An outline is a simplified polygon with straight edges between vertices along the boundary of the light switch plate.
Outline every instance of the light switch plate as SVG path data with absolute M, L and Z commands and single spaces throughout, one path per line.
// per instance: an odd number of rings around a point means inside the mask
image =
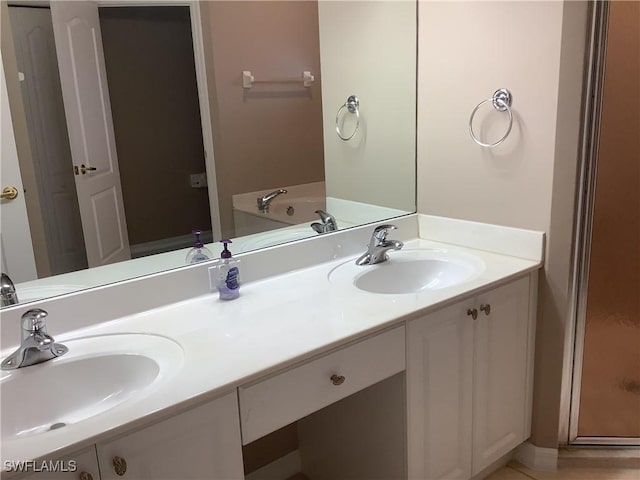
M 207 186 L 207 178 L 206 173 L 202 172 L 204 173 L 192 174 L 190 176 L 190 184 L 192 188 L 206 188 Z

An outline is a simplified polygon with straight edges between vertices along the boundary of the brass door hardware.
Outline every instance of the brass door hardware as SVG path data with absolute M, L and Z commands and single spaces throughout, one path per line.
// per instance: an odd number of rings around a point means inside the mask
M 127 470 L 127 463 L 125 459 L 121 457 L 117 456 L 115 456 L 112 460 L 112 462 L 115 472 L 118 476 L 124 476 Z
M 338 386 L 344 383 L 345 379 L 345 377 L 340 375 L 341 376 L 334 374 L 330 377 L 330 379 L 334 385 Z
M 467 315 L 472 317 L 473 320 L 476 320 L 478 316 L 478 312 L 477 309 L 473 308 L 474 309 L 468 309 L 466 313 L 467 313 Z
M 481 304 L 480 307 L 480 311 L 486 313 L 484 314 L 488 316 L 490 314 L 491 308 L 490 304 Z
M 90 171 L 96 171 L 97 169 L 96 167 L 92 167 L 86 166 L 82 163 L 80 167 L 74 165 L 74 173 L 75 175 L 79 175 L 80 173 L 83 175 Z
M 19 192 L 17 188 L 12 186 L 8 186 L 3 189 L 1 195 L 0 193 L 0 198 L 4 199 L 11 200 L 15 199 L 18 195 Z

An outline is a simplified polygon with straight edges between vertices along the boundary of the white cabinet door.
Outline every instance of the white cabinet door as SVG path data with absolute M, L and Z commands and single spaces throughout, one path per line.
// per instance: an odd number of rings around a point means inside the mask
M 476 474 L 525 440 L 527 435 L 524 421 L 527 417 L 528 371 L 529 283 L 529 276 L 478 296 L 476 303 L 478 317 L 475 323 L 474 395 L 473 406 L 473 474 Z M 486 308 L 481 309 L 483 305 L 490 306 L 489 315 Z
M 100 480 L 100 473 L 99 473 L 95 447 L 92 446 L 86 449 L 58 460 L 47 460 L 35 461 L 30 467 L 31 470 L 38 470 L 40 473 L 34 473 L 25 477 L 20 477 L 24 480 Z
M 114 480 L 122 478 L 132 480 L 156 480 L 160 479 L 173 480 L 203 479 L 214 480 L 227 480 L 244 479 L 237 394 L 233 392 L 214 401 L 110 442 L 97 444 L 98 456 L 102 480 Z
M 467 479 L 477 474 L 525 440 L 529 434 L 535 305 L 535 298 L 530 289 L 533 274 L 475 297 L 458 303 L 408 323 L 407 336 L 408 468 L 410 480 Z M 476 320 L 471 317 L 473 312 L 477 313 Z
M 471 477 L 472 399 L 473 320 L 465 314 L 468 307 L 474 307 L 471 299 L 443 309 L 424 318 L 409 322 L 407 331 L 408 449 L 409 480 L 466 479 Z

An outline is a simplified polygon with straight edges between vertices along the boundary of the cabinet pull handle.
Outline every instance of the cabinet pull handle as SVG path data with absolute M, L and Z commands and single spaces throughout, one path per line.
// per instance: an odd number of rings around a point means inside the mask
M 491 308 L 490 304 L 481 304 L 480 307 L 480 311 L 484 312 L 487 316 L 490 314 Z
M 333 384 L 334 385 L 338 386 L 344 383 L 345 379 L 345 377 L 340 375 L 341 376 L 334 374 L 330 377 L 330 379 Z
M 93 476 L 89 473 L 85 471 L 82 471 L 79 475 L 79 480 L 93 480 Z
M 470 309 L 471 308 L 467 309 L 467 315 L 472 317 L 473 320 L 476 320 L 478 316 L 478 312 L 476 308 Z
M 127 463 L 125 459 L 121 457 L 117 456 L 115 456 L 112 461 L 115 472 L 118 476 L 124 476 L 126 472 L 127 468 Z

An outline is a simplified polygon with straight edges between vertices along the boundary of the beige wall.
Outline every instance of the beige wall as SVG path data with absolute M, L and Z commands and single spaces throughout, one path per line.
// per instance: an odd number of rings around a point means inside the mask
M 418 167 L 418 210 L 423 213 L 547 231 L 549 222 L 553 171 L 562 14 L 562 2 L 421 2 L 419 10 Z M 514 128 L 505 143 L 494 149 L 483 148 L 473 142 L 468 132 L 469 115 L 474 107 L 504 86 L 513 93 Z M 496 127 L 485 132 L 477 123 L 476 129 L 486 142 L 496 140 L 502 135 L 506 113 L 500 114 L 487 107 L 478 112 L 478 120 L 488 111 L 487 124 Z
M 557 447 L 565 326 L 569 310 L 570 268 L 578 147 L 587 4 L 583 2 L 420 2 L 419 9 L 418 165 L 418 212 L 536 230 L 547 231 L 547 256 L 540 282 L 532 442 L 541 447 Z M 514 129 L 504 144 L 491 150 L 473 143 L 468 131 L 469 116 L 473 108 L 502 86 L 513 93 Z M 499 114 L 491 109 L 482 109 L 473 125 L 486 143 L 497 140 L 505 129 L 505 114 Z
M 189 8 L 161 7 L 139 8 L 100 8 L 100 19 L 112 110 L 129 239 L 132 245 L 189 234 L 194 229 L 209 230 L 211 225 L 207 188 L 190 188 L 190 174 L 205 173 L 204 150 L 202 136 L 189 13 Z
M 319 56 L 317 6 L 316 2 L 297 1 L 293 2 L 225 2 L 202 2 L 203 31 L 212 117 L 214 149 L 221 220 L 223 236 L 233 236 L 232 195 L 252 191 L 324 180 L 322 129 L 320 60 Z M 248 90 L 242 88 L 242 70 L 250 70 L 257 79 L 291 77 L 302 77 L 302 71 L 310 70 L 316 80 L 311 88 L 305 88 L 301 84 L 259 84 Z
M 327 196 L 410 211 L 415 211 L 415 122 L 416 114 L 415 93 L 416 71 L 416 3 L 411 1 L 324 1 L 319 3 L 320 41 L 323 81 L 322 99 L 323 103 L 325 166 Z M 361 122 L 358 133 L 348 142 L 339 139 L 335 130 L 336 112 L 352 93 L 360 99 Z M 343 136 L 349 136 L 355 126 L 353 114 L 346 114 Z

